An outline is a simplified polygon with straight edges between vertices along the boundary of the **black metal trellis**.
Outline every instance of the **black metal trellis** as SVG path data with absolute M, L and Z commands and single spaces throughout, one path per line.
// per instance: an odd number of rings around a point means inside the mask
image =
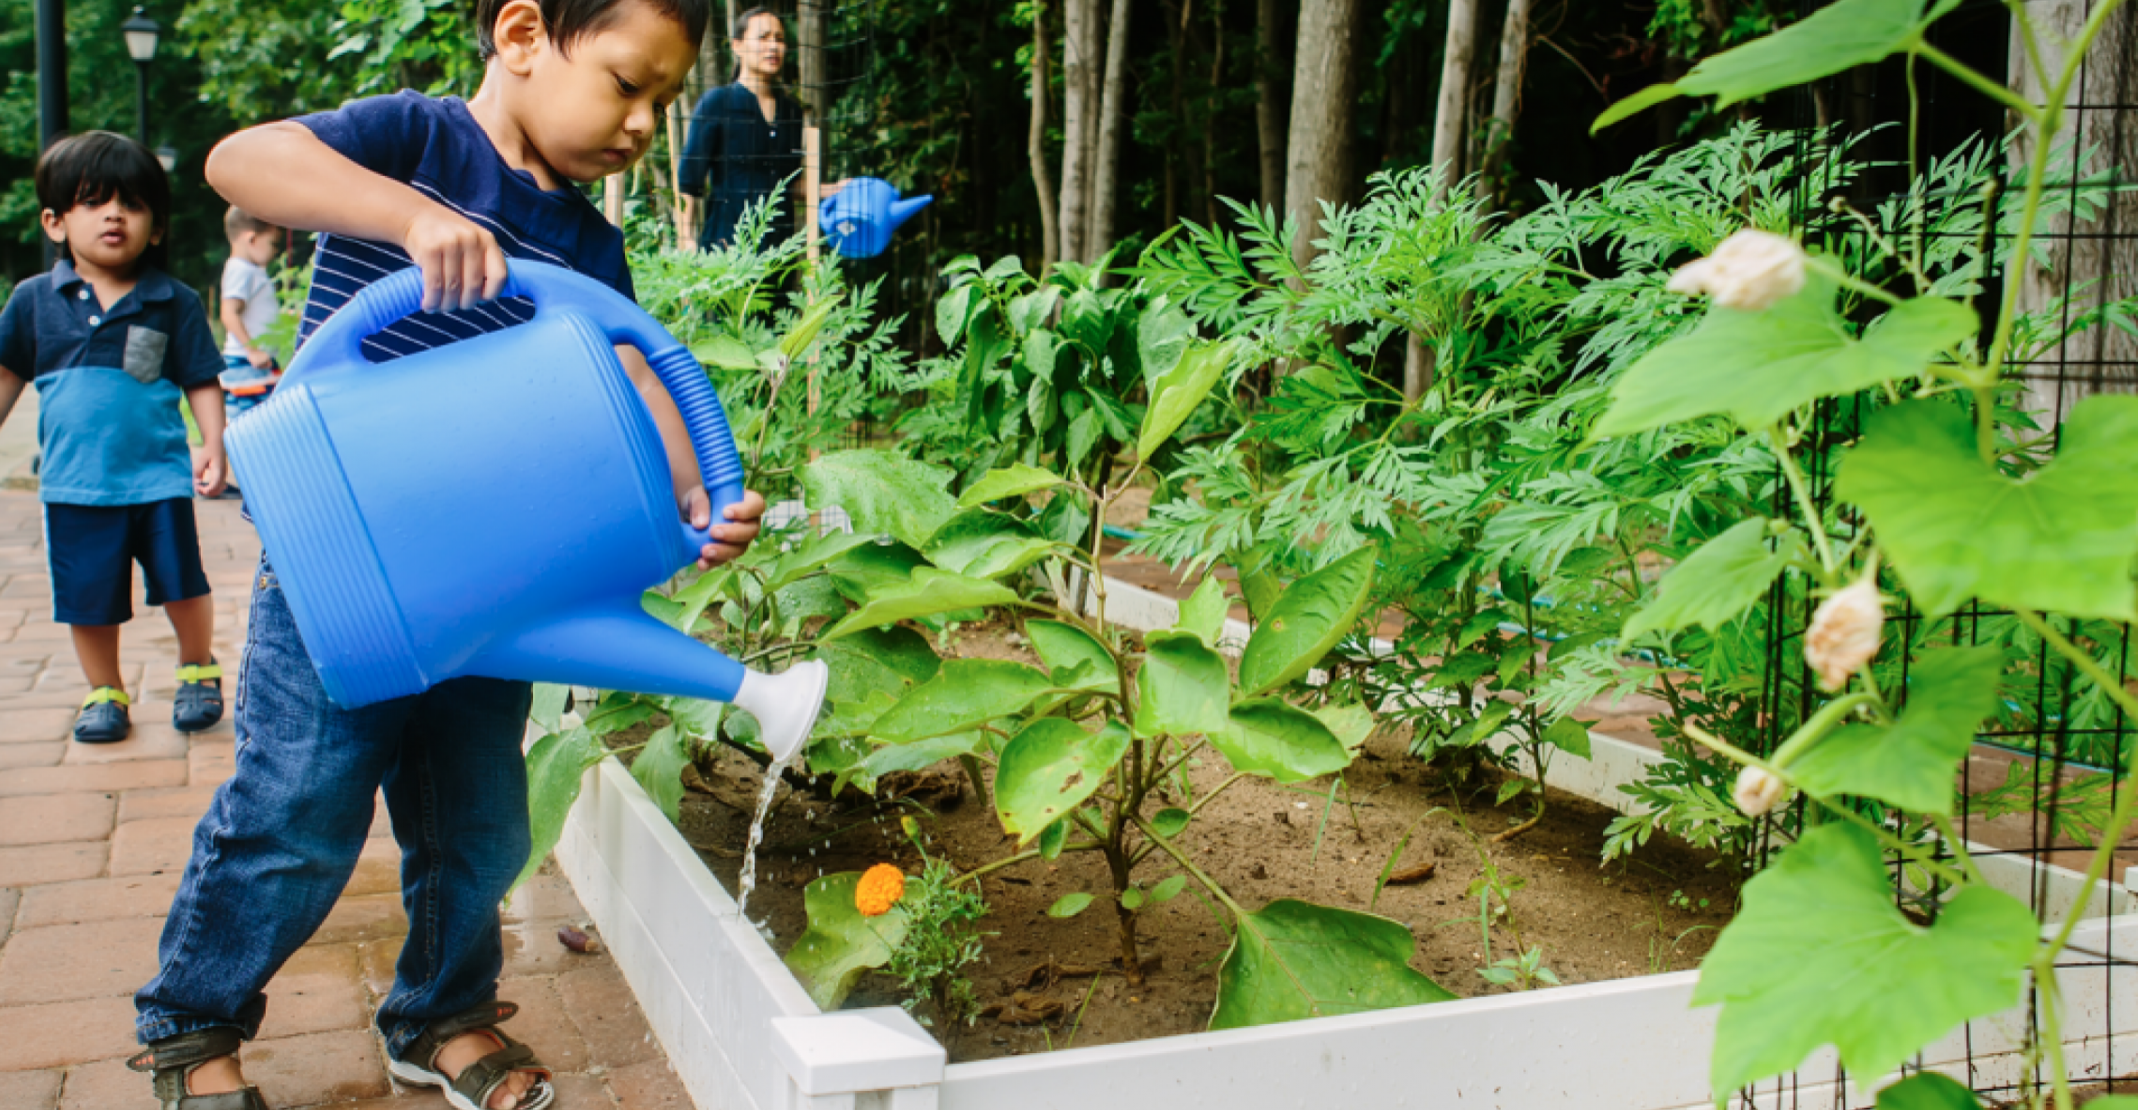
M 1921 206 L 1971 205 L 1996 215 L 1979 227 L 1938 229 L 1907 201 L 1911 167 L 1948 157 L 1970 140 L 1995 142 L 2012 128 L 1999 106 L 1928 65 L 1891 61 L 1840 75 L 1797 92 L 1790 107 L 1802 138 L 1796 155 L 1810 168 L 1839 142 L 1871 168 L 1846 181 L 1801 173 L 1796 205 L 1810 242 L 1853 254 L 1873 237 L 1974 261 L 1986 340 L 1999 301 L 2017 281 L 2019 304 L 2046 325 L 2006 372 L 2022 383 L 2010 403 L 2032 413 L 2046 442 L 2053 444 L 2073 404 L 2096 392 L 2138 392 L 2138 314 L 2121 316 L 2119 306 L 2138 299 L 2138 12 L 2125 10 L 2088 54 L 2065 103 L 2067 151 L 2054 153 L 2030 259 L 2010 259 L 2029 149 L 2022 141 L 1982 161 L 1972 179 L 1943 181 L 1944 194 L 1918 194 Z M 1933 621 L 1904 599 L 1889 615 L 1886 658 L 1899 657 L 1894 691 L 1905 692 L 1907 655 L 1925 646 L 1997 644 L 2024 651 L 2023 682 L 2003 692 L 2004 712 L 1982 726 L 1960 774 L 1956 826 L 1978 862 L 2024 876 L 2024 897 L 2039 919 L 2053 923 L 2064 915 L 2049 880 L 2056 866 L 2083 873 L 2091 855 L 2073 818 L 2106 811 L 2125 788 L 2135 724 L 2100 699 L 2077 697 L 2081 684 L 2070 667 L 2007 612 L 1972 604 Z M 1803 655 L 1803 635 L 1818 600 L 1784 579 L 1769 596 L 1762 705 L 1763 750 L 1771 752 L 1821 701 Z M 2138 1005 L 2138 953 L 2116 952 L 2111 931 L 2105 950 L 2066 950 L 2059 969 L 2103 969 L 2098 998 L 2065 997 L 2066 1008 L 2098 1008 L 2110 1033 L 2070 1062 L 2073 1084 L 2096 1092 L 2138 1092 L 2130 1039 L 2114 1037 L 2117 1014 Z M 1932 43 L 2037 100 L 2046 94 L 2030 76 L 2006 6 L 1990 0 L 1971 0 L 1932 29 Z M 1885 397 L 1866 395 L 1821 404 L 1797 452 L 1819 507 L 1830 507 L 1835 466 Z M 1994 1106 L 2020 1102 L 2047 1080 L 1978 1043 L 1970 1025 L 1961 1071 L 1942 1065 Z M 1851 1094 L 1838 1069 L 1830 1077 L 1802 1072 L 1739 1093 L 1744 1107 L 1869 1107 L 1870 1092 Z M 2090 646 L 2113 674 L 2128 675 L 2133 661 L 2131 628 L 2113 622 L 2052 619 L 2059 631 Z M 2101 0 L 2036 1 L 2026 8 L 2056 36 L 2073 35 Z M 1939 891 L 1891 860 L 1905 908 L 1934 918 Z M 2138 862 L 2138 843 L 2125 841 L 2107 878 L 2118 885 Z M 1911 151 L 1908 136 L 1912 77 L 1918 141 Z M 1787 490 L 1777 490 L 1774 515 L 1792 516 Z M 1889 573 L 1879 584 L 1892 597 L 1903 593 Z M 2039 995 L 2029 995 L 2029 1018 L 2038 1026 Z M 2111 902 L 2109 913 L 2138 909 Z M 1972 241 L 1928 242 L 1941 235 Z

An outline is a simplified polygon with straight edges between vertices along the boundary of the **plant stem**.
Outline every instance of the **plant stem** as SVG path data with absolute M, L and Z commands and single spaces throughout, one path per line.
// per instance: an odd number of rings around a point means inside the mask
M 2037 951 L 2033 968 L 2040 1005 L 2043 1045 L 2049 1059 L 2053 1093 L 2057 1110 L 2072 1110 L 2074 1106 L 2061 1034 L 2061 1003 L 2054 961 L 2061 946 L 2050 946 Z M 2079 907 L 2074 907 L 2073 916 L 2066 922 L 2075 921 Z
M 1812 499 L 1807 480 L 1793 458 L 1778 426 L 1767 428 L 1767 435 L 1798 507 L 1814 540 L 1814 547 L 1830 585 L 1836 574 L 1836 564 L 1829 539 L 1823 524 L 1823 516 Z
M 1217 899 L 1238 916 L 1246 916 L 1247 912 L 1225 892 L 1221 886 L 1167 839 L 1158 833 L 1139 814 L 1131 818 L 1138 829 L 1153 843 L 1170 856 Z
M 1992 80 L 1926 42 L 1918 40 L 1911 52 L 1928 60 L 1964 83 L 2015 112 L 2030 123 L 2041 124 L 2044 114 L 2043 110 L 1999 83 Z
M 1956 861 L 1960 864 L 1969 880 L 1975 883 L 1986 885 L 1986 880 L 1973 860 L 1949 815 L 1940 815 L 1932 814 L 1931 819 L 1941 835 L 1951 847 Z

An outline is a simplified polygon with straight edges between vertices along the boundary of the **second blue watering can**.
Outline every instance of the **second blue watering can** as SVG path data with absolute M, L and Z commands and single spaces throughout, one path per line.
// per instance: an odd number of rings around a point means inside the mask
M 820 227 L 838 253 L 845 258 L 873 258 L 884 250 L 895 230 L 932 201 L 932 196 L 925 195 L 902 199 L 898 190 L 880 179 L 865 177 L 850 180 L 841 190 L 820 202 L 819 217 Z
M 708 536 L 679 521 L 663 441 L 613 348 L 625 343 L 641 350 L 683 414 L 717 519 L 743 496 L 743 472 L 717 395 L 694 357 L 640 308 L 604 285 L 556 266 L 515 260 L 503 295 L 529 298 L 536 308 L 530 322 L 375 365 L 360 352 L 361 341 L 419 309 L 423 285 L 417 269 L 402 270 L 365 288 L 312 335 L 269 401 L 229 428 L 227 450 L 302 637 L 330 698 L 348 708 L 415 693 L 454 676 L 486 676 L 705 698 L 737 704 L 758 717 L 767 749 L 785 759 L 804 743 L 822 704 L 827 677 L 822 663 L 803 664 L 775 677 L 754 672 L 645 613 L 639 596 L 694 560 Z

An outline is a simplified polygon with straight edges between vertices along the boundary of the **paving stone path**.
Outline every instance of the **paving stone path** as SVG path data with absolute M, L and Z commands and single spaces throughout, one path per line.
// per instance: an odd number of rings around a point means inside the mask
M 122 663 L 135 704 L 133 737 L 114 746 L 75 745 L 67 738 L 85 688 L 64 626 L 53 624 L 39 506 L 35 493 L 0 490 L 0 1110 L 154 1110 L 146 1079 L 122 1066 L 135 1047 L 131 993 L 154 973 L 157 937 L 190 848 L 190 835 L 217 785 L 231 773 L 233 735 L 229 725 L 188 738 L 170 727 L 176 642 L 161 612 L 140 605 L 123 638 Z M 437 1091 L 402 1087 L 390 1080 L 368 1018 L 389 984 L 407 924 L 398 899 L 397 852 L 381 806 L 356 875 L 324 927 L 267 988 L 271 1000 L 263 1033 L 244 1053 L 246 1072 L 278 1110 L 325 1107 L 409 1110 L 447 1105 Z M 555 939 L 559 924 L 584 922 L 584 910 L 562 878 L 546 874 L 519 893 L 507 914 L 504 997 L 523 1007 L 508 1029 L 554 1066 L 563 1109 L 689 1110 L 690 1105 L 618 970 L 606 955 L 573 955 Z M 207 571 L 217 599 L 217 652 L 227 666 L 237 664 L 258 540 L 231 502 L 198 503 Z

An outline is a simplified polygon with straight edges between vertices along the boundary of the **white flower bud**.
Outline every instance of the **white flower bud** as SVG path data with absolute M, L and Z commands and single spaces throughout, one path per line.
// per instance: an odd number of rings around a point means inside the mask
M 1691 262 L 1677 270 L 1665 287 L 1671 292 L 1689 295 L 1709 294 L 1721 306 L 1750 311 L 1763 310 L 1799 291 L 1804 286 L 1807 257 L 1799 244 L 1787 237 L 1753 229 L 1743 229 L 1721 242 L 1710 256 Z
M 1884 607 L 1874 581 L 1868 576 L 1828 597 L 1818 608 L 1805 635 L 1805 655 L 1824 691 L 1839 691 L 1853 673 L 1871 660 L 1879 650 Z
M 1749 816 L 1758 817 L 1770 811 L 1785 793 L 1786 786 L 1779 777 L 1760 767 L 1746 766 L 1741 771 L 1733 791 L 1733 800 L 1740 810 Z

